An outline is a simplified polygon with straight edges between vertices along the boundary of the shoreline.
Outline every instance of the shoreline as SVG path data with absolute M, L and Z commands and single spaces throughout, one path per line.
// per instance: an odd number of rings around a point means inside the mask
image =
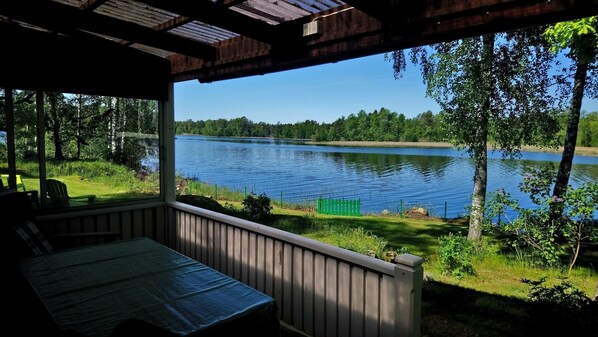
M 306 144 L 311 145 L 336 146 L 359 147 L 404 147 L 427 148 L 454 148 L 453 144 L 446 142 L 388 142 L 366 141 L 331 141 L 325 142 L 311 141 L 307 141 Z M 520 150 L 527 152 L 540 152 L 560 154 L 563 150 L 563 147 L 555 148 L 542 147 L 525 145 Z M 578 146 L 575 151 L 575 155 L 590 156 L 598 156 L 598 147 L 584 147 Z M 489 144 L 487 149 L 492 150 L 493 148 L 491 144 Z
M 306 145 L 312 145 L 348 147 L 401 147 L 405 148 L 409 147 L 414 148 L 454 148 L 453 144 L 446 142 L 396 142 L 374 141 L 315 141 L 307 139 L 280 138 L 268 137 L 229 137 L 209 136 L 185 134 L 179 134 L 178 136 L 200 136 L 214 138 L 245 138 L 268 139 L 283 140 L 300 141 L 305 142 Z M 540 152 L 558 154 L 562 154 L 563 148 L 562 146 L 558 148 L 552 148 L 524 145 L 520 150 L 527 152 Z M 586 147 L 576 146 L 575 155 L 588 156 L 598 156 L 598 147 Z M 492 144 L 489 144 L 487 149 L 492 150 Z

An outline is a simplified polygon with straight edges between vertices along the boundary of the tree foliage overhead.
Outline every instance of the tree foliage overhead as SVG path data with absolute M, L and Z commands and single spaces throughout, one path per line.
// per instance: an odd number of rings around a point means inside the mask
M 573 78 L 573 85 L 568 112 L 569 113 L 564 143 L 564 149 L 553 191 L 553 196 L 564 196 L 566 192 L 578 138 L 578 133 L 580 125 L 581 107 L 584 95 L 594 98 L 598 97 L 598 18 L 594 16 L 576 20 L 558 23 L 546 29 L 544 35 L 551 45 L 551 50 L 554 54 L 565 50 L 567 55 L 573 62 L 571 68 L 562 70 Z M 584 143 L 592 143 L 592 130 L 583 130 L 585 138 L 583 138 Z M 553 210 L 553 217 L 558 217 L 558 205 Z
M 552 109 L 556 103 L 549 93 L 549 89 L 554 83 L 548 72 L 554 64 L 554 57 L 547 52 L 549 47 L 542 38 L 540 29 L 529 29 L 495 35 L 491 57 L 492 62 L 488 70 L 489 76 L 485 76 L 482 63 L 483 37 L 479 37 L 455 41 L 413 49 L 410 55 L 412 63 L 420 65 L 424 82 L 427 87 L 427 95 L 436 100 L 443 110 L 449 139 L 454 145 L 464 147 L 472 152 L 474 144 L 484 145 L 486 138 L 494 143 L 497 149 L 508 155 L 516 154 L 522 145 L 556 145 L 554 135 L 558 129 L 557 110 Z M 488 135 L 484 136 L 481 130 L 481 123 L 487 119 Z M 485 86 L 489 87 L 489 96 L 482 91 Z M 405 58 L 395 52 L 394 57 Z M 488 110 L 483 109 L 483 104 L 488 104 Z
M 492 139 L 496 148 L 506 156 L 516 155 L 522 145 L 554 145 L 554 135 L 559 129 L 550 92 L 551 78 L 549 74 L 555 56 L 548 52 L 549 46 L 541 34 L 541 27 L 516 31 L 482 36 L 415 48 L 411 52 L 411 61 L 421 67 L 424 82 L 427 86 L 427 95 L 436 100 L 443 110 L 449 139 L 453 144 L 468 151 L 475 163 L 474 184 L 468 237 L 473 240 L 480 240 L 483 221 L 487 181 L 487 142 Z M 395 76 L 399 78 L 406 65 L 405 56 L 401 50 L 393 53 Z

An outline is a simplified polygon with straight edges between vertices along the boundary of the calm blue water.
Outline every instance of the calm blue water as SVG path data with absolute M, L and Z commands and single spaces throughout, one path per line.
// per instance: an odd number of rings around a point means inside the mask
M 398 211 L 402 200 L 404 209 L 415 204 L 427 207 L 434 215 L 443 216 L 446 201 L 448 217 L 460 216 L 466 212 L 473 186 L 474 165 L 465 152 L 447 148 L 368 148 L 307 145 L 299 141 L 237 138 L 217 138 L 198 136 L 177 136 L 175 143 L 177 173 L 209 183 L 258 194 L 265 193 L 273 199 L 280 200 L 281 194 L 284 202 L 302 203 L 311 202 L 319 197 L 354 199 L 361 199 L 363 213 L 378 213 L 385 209 L 394 212 Z M 522 170 L 527 166 L 547 165 L 552 162 L 557 168 L 561 155 L 535 152 L 525 152 L 520 160 L 504 160 L 499 153 L 491 153 L 488 165 L 489 175 L 488 193 L 501 187 L 525 203 L 529 203 L 527 197 L 519 192 L 517 186 L 522 180 Z M 598 181 L 598 157 L 576 156 L 570 183 L 574 186 L 584 181 Z

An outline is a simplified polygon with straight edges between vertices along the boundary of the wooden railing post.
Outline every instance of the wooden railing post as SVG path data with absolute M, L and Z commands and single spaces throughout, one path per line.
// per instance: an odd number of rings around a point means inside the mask
M 398 337 L 420 337 L 421 315 L 421 295 L 423 283 L 423 270 L 422 263 L 425 261 L 420 257 L 409 254 L 403 254 L 395 257 L 395 281 L 397 300 L 396 298 L 395 323 Z

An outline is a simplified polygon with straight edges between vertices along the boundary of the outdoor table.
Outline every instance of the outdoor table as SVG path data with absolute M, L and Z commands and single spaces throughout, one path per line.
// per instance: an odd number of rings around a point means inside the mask
M 129 319 L 139 319 L 181 336 L 226 335 L 235 331 L 247 333 L 254 331 L 263 336 L 270 334 L 275 335 L 278 331 L 278 320 L 276 316 L 276 302 L 270 297 L 240 282 L 148 238 L 141 238 L 56 252 L 24 259 L 19 264 L 21 271 L 53 319 L 60 331 L 73 331 L 88 336 L 109 336 L 116 326 Z

